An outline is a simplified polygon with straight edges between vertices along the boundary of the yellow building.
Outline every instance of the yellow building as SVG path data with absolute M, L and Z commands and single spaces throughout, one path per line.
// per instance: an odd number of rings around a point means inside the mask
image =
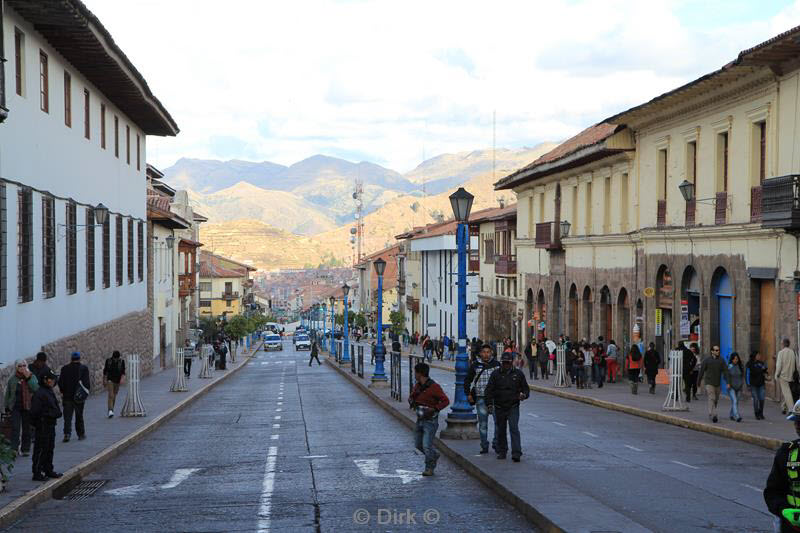
M 662 355 L 681 338 L 698 342 L 704 355 L 717 344 L 726 358 L 734 350 L 745 356 L 755 349 L 765 354 L 771 368 L 780 339 L 789 338 L 797 346 L 795 285 L 800 273 L 797 231 L 800 227 L 800 155 L 797 126 L 800 121 L 800 72 L 796 42 L 800 28 L 796 28 L 741 53 L 724 67 L 590 128 L 495 184 L 497 189 L 512 189 L 518 194 L 517 247 L 522 294 L 517 303 L 527 318 L 545 316 L 545 332 L 551 336 L 564 332 L 574 338 L 612 337 L 624 346 L 639 338 L 656 343 Z M 569 222 L 569 236 L 563 235 L 561 227 Z
M 252 290 L 252 282 L 249 278 L 249 274 L 256 269 L 247 265 L 201 250 L 199 257 L 200 266 L 199 285 L 200 304 L 199 304 L 200 316 L 221 317 L 241 314 Z
M 374 269 L 374 263 L 379 259 L 385 260 L 386 265 L 383 277 L 382 294 L 382 324 L 390 324 L 390 312 L 400 310 L 398 295 L 399 277 L 398 279 L 399 267 L 398 257 L 402 246 L 398 244 L 374 253 L 366 257 L 357 267 L 359 271 L 359 281 L 358 286 L 365 288 L 359 292 L 361 307 L 367 317 L 369 327 L 374 327 L 377 319 L 378 285 L 378 277 Z

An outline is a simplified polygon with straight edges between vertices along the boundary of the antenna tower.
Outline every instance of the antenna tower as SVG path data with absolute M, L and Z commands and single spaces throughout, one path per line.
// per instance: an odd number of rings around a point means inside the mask
M 359 176 L 355 182 L 354 191 L 352 195 L 355 205 L 355 227 L 351 229 L 351 244 L 354 244 L 354 266 L 362 261 L 364 257 L 364 225 L 363 202 L 363 183 Z

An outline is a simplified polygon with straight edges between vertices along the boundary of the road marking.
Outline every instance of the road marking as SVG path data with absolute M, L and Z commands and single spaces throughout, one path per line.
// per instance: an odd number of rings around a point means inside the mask
M 762 489 L 759 488 L 748 484 L 742 483 L 741 485 L 747 488 L 749 488 L 753 490 L 758 492 L 762 492 Z
M 275 468 L 277 452 L 277 447 L 273 446 L 269 448 L 262 487 L 262 492 L 260 500 L 259 517 L 259 524 L 258 531 L 266 533 L 270 531 L 271 509 L 271 498 L 274 488 L 275 472 Z
M 170 481 L 160 486 L 159 488 L 164 489 L 171 489 L 176 487 L 188 478 L 192 474 L 200 470 L 199 468 L 190 468 L 186 469 L 176 469 Z
M 554 421 L 553 423 L 562 427 L 566 427 L 566 424 L 565 424 L 558 422 Z
M 597 436 L 596 434 L 586 431 L 581 432 L 589 436 L 596 438 L 598 438 L 598 434 Z
M 279 439 L 279 435 L 275 434 L 276 435 L 271 435 L 271 440 L 277 440 Z
M 277 405 L 283 405 L 283 402 L 278 402 Z
M 132 485 L 104 491 L 107 494 L 118 496 L 132 496 L 139 492 L 143 489 L 142 484 L 135 484 L 137 485 Z
M 642 452 L 643 450 L 634 446 L 628 445 L 626 443 L 625 447 L 638 452 Z
M 274 420 L 279 420 L 282 418 L 280 417 L 282 416 L 278 415 L 274 417 Z
M 418 472 L 399 469 L 394 470 L 397 474 L 379 473 L 379 459 L 357 459 L 353 461 L 358 467 L 362 474 L 367 477 L 386 478 L 400 478 L 404 484 L 419 480 L 423 477 Z
M 327 455 L 309 455 L 305 456 L 299 456 L 300 458 L 311 459 L 322 458 L 326 458 L 329 456 Z
M 528 415 L 536 418 L 539 418 L 539 415 L 531 413 L 528 413 Z
M 694 466 L 678 461 L 672 460 L 671 462 L 679 465 L 693 469 L 699 469 L 699 467 Z
M 276 408 L 275 412 L 276 410 L 276 412 L 280 412 L 283 410 L 280 408 Z
M 280 428 L 280 424 L 273 424 L 272 427 L 276 429 Z

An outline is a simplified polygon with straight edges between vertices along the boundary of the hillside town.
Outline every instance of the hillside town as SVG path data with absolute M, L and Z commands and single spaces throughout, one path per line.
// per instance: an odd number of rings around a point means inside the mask
M 151 147 L 180 138 L 182 125 L 150 86 L 129 53 L 83 0 L 0 0 L 0 339 L 0 384 L 5 406 L 0 423 L 0 527 L 10 531 L 370 531 L 427 529 L 441 531 L 800 531 L 800 497 L 796 489 L 800 427 L 800 124 L 800 25 L 747 45 L 715 70 L 581 124 L 561 141 L 503 153 L 499 167 L 493 150 L 474 152 L 461 180 L 447 174 L 453 160 L 427 160 L 405 176 L 367 163 L 345 164 L 317 155 L 293 166 L 259 164 L 281 195 L 226 174 L 226 166 L 183 157 L 166 172 Z M 310 163 L 345 169 L 347 192 L 318 184 L 329 176 Z M 433 166 L 438 182 L 414 177 Z M 271 249 L 288 242 L 304 252 Z M 236 162 L 244 174 L 259 165 Z M 160 10 L 154 5 L 116 9 Z

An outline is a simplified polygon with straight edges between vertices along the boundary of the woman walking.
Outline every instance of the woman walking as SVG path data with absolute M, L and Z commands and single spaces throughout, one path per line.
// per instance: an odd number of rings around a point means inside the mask
M 655 348 L 655 344 L 651 342 L 647 351 L 644 357 L 644 369 L 648 381 L 650 394 L 655 394 L 656 379 L 661 361 L 660 355 Z
M 632 394 L 637 395 L 638 393 L 638 386 L 640 373 L 642 366 L 642 356 L 638 347 L 636 344 L 632 345 L 626 360 L 626 365 Z
M 731 400 L 730 419 L 741 423 L 742 418 L 739 413 L 738 408 L 738 403 L 740 396 L 745 375 L 744 368 L 737 352 L 733 352 L 730 356 L 728 367 L 730 378 L 728 385 L 728 394 Z
M 12 431 L 10 443 L 15 452 L 19 450 L 21 445 L 21 455 L 26 456 L 30 455 L 31 439 L 31 419 L 30 414 L 31 402 L 33 395 L 39 388 L 37 378 L 29 369 L 25 360 L 16 360 L 16 372 L 9 377 L 5 393 L 5 411 L 11 415 Z
M 593 377 L 592 373 L 593 365 L 593 356 L 592 352 L 588 343 L 584 343 L 581 349 L 583 357 L 583 380 L 584 388 L 592 389 L 591 381 Z
M 765 398 L 765 386 L 768 376 L 768 366 L 763 362 L 763 358 L 759 351 L 754 351 L 750 356 L 746 369 L 745 380 L 753 398 L 754 412 L 756 420 L 765 420 L 763 413 Z

